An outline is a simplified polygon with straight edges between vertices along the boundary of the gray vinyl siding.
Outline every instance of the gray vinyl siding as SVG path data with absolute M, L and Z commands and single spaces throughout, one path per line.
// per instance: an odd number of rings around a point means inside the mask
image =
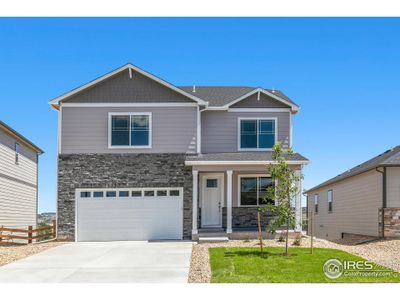
M 206 111 L 201 114 L 202 120 L 202 153 L 234 152 L 238 152 L 238 118 L 243 117 L 276 117 L 278 120 L 278 140 L 284 142 L 284 147 L 288 147 L 290 144 L 290 112 L 238 112 L 216 111 Z
M 392 208 L 399 208 L 400 206 L 400 167 L 387 167 L 387 204 L 386 202 L 387 207 Z
M 63 100 L 63 102 L 74 103 L 111 103 L 152 102 L 188 102 L 195 103 L 193 100 L 137 72 L 132 71 L 132 78 L 130 78 L 128 70 L 117 74 L 81 92 Z
M 36 152 L 31 150 L 23 144 L 1 130 L 0 131 L 0 226 L 6 226 L 26 229 L 27 226 L 36 226 L 37 212 L 37 157 Z M 19 142 L 20 146 L 19 163 L 15 164 L 15 142 Z
M 100 107 L 62 107 L 62 129 L 61 154 L 88 153 L 196 153 L 197 149 L 197 107 Z M 108 112 L 152 112 L 152 148 L 146 149 L 108 149 Z
M 19 141 L 18 141 L 13 137 L 11 136 L 1 129 L 0 130 L 0 144 L 5 147 L 9 148 L 10 150 L 14 152 L 15 148 L 15 144 L 16 142 L 20 144 L 20 154 L 31 161 L 36 163 L 37 159 L 37 153 L 30 148 L 27 147 L 23 142 Z
M 346 179 L 307 193 L 309 215 L 314 209 L 314 195 L 319 194 L 318 214 L 314 216 L 314 231 L 316 237 L 326 239 L 337 239 L 341 238 L 341 233 L 347 233 L 372 236 L 378 236 L 379 223 L 378 210 L 382 205 L 382 174 L 373 170 Z M 333 213 L 328 213 L 328 190 L 333 190 Z
M 0 226 L 27 229 L 27 226 L 36 226 L 36 215 L 37 211 L 36 194 L 36 188 L 19 182 L 0 177 L 0 185 L 1 189 L 0 196 Z
M 273 98 L 262 93 L 260 93 L 260 100 L 257 100 L 258 96 L 257 93 L 256 93 L 241 101 L 240 101 L 231 106 L 231 108 L 290 108 L 289 106 Z

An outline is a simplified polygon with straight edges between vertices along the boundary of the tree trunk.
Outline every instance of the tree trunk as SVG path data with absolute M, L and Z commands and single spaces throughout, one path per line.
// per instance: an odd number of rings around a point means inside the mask
M 258 224 L 259 236 L 260 248 L 261 252 L 261 256 L 263 256 L 263 241 L 262 234 L 261 221 L 260 212 L 259 210 L 257 214 L 258 216 Z
M 287 219 L 286 232 L 286 237 L 285 250 L 285 254 L 287 257 L 288 253 L 288 249 L 289 245 L 288 246 L 289 240 L 289 216 Z
M 285 255 L 288 256 L 289 241 L 289 237 L 290 219 L 290 208 L 291 210 L 290 201 L 290 192 L 288 187 L 287 190 L 287 201 L 288 209 L 286 225 L 286 232 Z

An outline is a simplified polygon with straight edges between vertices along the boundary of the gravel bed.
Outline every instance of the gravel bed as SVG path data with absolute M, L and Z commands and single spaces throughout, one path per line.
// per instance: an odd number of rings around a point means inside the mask
M 52 241 L 52 242 L 41 243 L 35 244 L 29 244 L 14 246 L 0 245 L 0 266 L 2 266 L 21 259 L 26 257 L 43 251 L 57 246 L 65 244 L 65 242 Z
M 400 240 L 378 240 L 356 245 L 361 241 L 352 238 L 348 239 L 342 239 L 339 241 L 330 241 L 318 239 L 314 240 L 314 247 L 319 248 L 332 248 L 345 251 L 362 257 L 366 259 L 394 270 L 400 272 Z M 220 243 L 214 243 L 194 244 L 192 252 L 191 263 L 188 281 L 190 283 L 209 283 L 211 279 L 211 270 L 209 262 L 209 256 L 208 249 L 214 247 L 259 247 L 259 240 L 253 240 L 247 241 L 239 240 L 229 240 L 231 241 Z M 265 247 L 284 247 L 285 243 L 274 240 L 264 240 Z M 310 238 L 304 237 L 302 240 L 301 247 L 310 247 Z M 293 240 L 289 240 L 290 247 L 298 247 L 292 245 Z

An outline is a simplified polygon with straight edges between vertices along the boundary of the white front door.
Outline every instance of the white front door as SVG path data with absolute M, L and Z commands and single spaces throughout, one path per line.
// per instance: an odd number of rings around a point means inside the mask
M 204 174 L 202 177 L 202 196 L 201 219 L 201 223 L 202 227 L 222 227 L 222 217 L 223 195 L 223 174 L 215 174 Z

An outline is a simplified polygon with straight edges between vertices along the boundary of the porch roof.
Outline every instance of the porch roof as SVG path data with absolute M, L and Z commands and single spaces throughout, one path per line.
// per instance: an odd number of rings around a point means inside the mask
M 185 164 L 189 166 L 196 165 L 246 165 L 263 165 L 273 163 L 271 151 L 261 151 L 257 152 L 245 152 L 223 153 L 212 153 L 193 155 L 188 155 L 186 158 Z M 296 153 L 289 158 L 287 163 L 299 165 L 303 164 L 308 164 L 309 160 L 300 154 Z

